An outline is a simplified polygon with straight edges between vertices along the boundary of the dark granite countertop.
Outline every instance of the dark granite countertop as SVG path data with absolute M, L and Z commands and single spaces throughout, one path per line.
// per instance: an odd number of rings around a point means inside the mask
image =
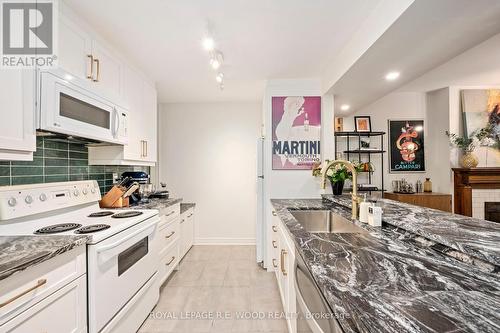
M 156 198 L 152 198 L 144 202 L 127 207 L 127 208 L 134 209 L 157 209 L 161 210 L 163 208 L 167 208 L 178 203 L 182 202 L 182 198 L 170 198 L 166 199 Z
M 383 207 L 382 218 L 384 222 L 416 234 L 435 242 L 449 247 L 471 256 L 491 263 L 500 267 L 500 224 L 496 223 L 455 214 L 451 214 L 443 211 L 416 206 L 387 199 L 380 199 L 376 201 Z M 349 208 L 351 207 L 351 200 L 349 195 L 334 196 L 332 195 L 323 195 L 324 198 Z
M 500 281 L 498 271 L 491 272 L 491 265 L 484 267 L 466 263 L 434 249 L 435 242 L 418 241 L 418 237 L 401 228 L 388 225 L 378 229 L 353 219 L 353 223 L 369 231 L 365 234 L 346 233 L 342 234 L 308 233 L 290 213 L 290 209 L 329 209 L 350 220 L 351 210 L 333 202 L 319 199 L 275 200 L 272 203 L 279 217 L 286 226 L 298 250 L 345 332 L 500 332 L 500 326 Z
M 50 259 L 58 255 L 71 250 L 79 246 L 87 244 L 87 236 L 83 235 L 74 236 L 62 235 L 48 235 L 46 236 L 0 236 L 0 281 L 16 273 L 24 270 L 32 266 Z
M 188 210 L 195 207 L 197 205 L 194 203 L 181 203 L 180 209 L 181 207 L 180 213 L 182 214 Z

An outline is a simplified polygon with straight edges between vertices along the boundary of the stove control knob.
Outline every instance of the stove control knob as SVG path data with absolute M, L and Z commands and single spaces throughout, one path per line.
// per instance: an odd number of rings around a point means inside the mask
M 25 202 L 28 204 L 34 203 L 33 202 L 33 197 L 31 195 L 27 195 L 25 198 Z
M 41 193 L 43 194 L 40 194 L 39 199 L 41 202 L 45 202 L 47 199 L 47 195 L 45 193 Z
M 86 188 L 82 190 L 82 193 L 85 195 L 89 194 L 88 193 L 88 191 Z
M 16 198 L 12 197 L 8 200 L 8 205 L 12 207 L 16 206 L 17 202 Z
M 74 196 L 78 196 L 80 193 L 78 189 L 75 189 L 73 192 Z

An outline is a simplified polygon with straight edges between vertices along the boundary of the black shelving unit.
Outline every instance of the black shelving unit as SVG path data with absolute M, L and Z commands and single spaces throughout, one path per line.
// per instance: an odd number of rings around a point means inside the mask
M 384 181 L 384 160 L 382 154 L 386 152 L 384 149 L 384 138 L 385 132 L 376 131 L 372 132 L 360 132 L 342 131 L 340 132 L 335 132 L 335 157 L 337 157 L 339 138 L 346 138 L 346 148 L 343 152 L 349 161 L 355 156 L 356 156 L 361 163 L 363 157 L 368 159 L 367 163 L 371 163 L 371 156 L 375 154 L 380 154 L 381 188 L 376 190 L 362 189 L 358 189 L 359 192 L 385 192 Z M 380 149 L 376 150 L 369 150 L 361 149 L 361 137 L 376 137 L 380 138 Z M 370 185 L 372 182 L 373 172 L 363 172 L 368 174 L 368 178 Z M 351 141 L 354 141 L 358 144 L 353 146 Z M 357 139 L 358 140 L 352 140 L 350 139 Z M 345 190 L 349 192 L 349 189 Z

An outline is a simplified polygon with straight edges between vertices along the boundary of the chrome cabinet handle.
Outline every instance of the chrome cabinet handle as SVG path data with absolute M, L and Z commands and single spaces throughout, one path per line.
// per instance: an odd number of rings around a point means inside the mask
M 283 276 L 287 276 L 287 273 L 284 266 L 285 255 L 287 254 L 287 251 L 283 249 L 281 251 L 281 256 L 280 260 L 281 264 L 281 269 Z
M 168 216 L 169 216 L 175 213 L 175 209 L 174 211 L 172 211 L 165 215 Z
M 273 248 L 277 248 L 277 246 L 276 241 L 273 240 L 272 242 Z
M 175 256 L 172 256 L 171 260 L 167 263 L 166 262 L 166 266 L 168 266 L 175 260 Z
M 182 219 L 180 222 L 181 224 L 185 222 L 185 219 Z
M 0 303 L 0 308 L 1 308 L 13 302 L 23 296 L 33 291 L 47 283 L 47 279 L 41 279 L 39 280 L 38 280 L 35 286 L 31 287 L 17 295 L 9 299 L 2 303 Z
M 99 59 L 95 58 L 94 61 L 96 64 L 96 75 L 94 79 L 93 77 L 93 82 L 99 82 L 100 78 L 100 63 Z
M 166 240 L 167 239 L 174 235 L 175 233 L 175 231 L 172 231 L 170 234 L 165 236 Z
M 188 218 L 194 215 L 193 214 L 192 212 L 189 216 L 188 214 Z
M 272 228 L 273 231 L 276 232 L 278 231 L 276 226 L 273 225 Z
M 90 63 L 90 73 L 87 73 L 87 79 L 93 79 L 94 63 L 94 58 L 92 54 L 87 55 L 88 59 L 89 57 Z
M 147 140 L 143 141 L 145 142 L 145 157 L 149 156 L 148 155 L 148 141 Z
M 272 259 L 274 269 L 275 268 L 277 268 L 277 266 L 278 266 L 276 261 L 278 261 L 276 259 Z

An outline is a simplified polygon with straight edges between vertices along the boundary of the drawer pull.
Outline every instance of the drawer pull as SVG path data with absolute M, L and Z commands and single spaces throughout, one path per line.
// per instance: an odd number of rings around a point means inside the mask
M 277 216 L 276 210 L 275 212 L 273 209 L 272 214 L 273 216 Z
M 170 234 L 165 236 L 166 240 L 167 239 L 174 235 L 175 233 L 175 231 L 172 231 Z
M 165 215 L 168 216 L 169 216 L 175 213 L 175 209 L 174 211 L 172 211 Z
M 273 231 L 276 232 L 278 231 L 276 226 L 273 225 L 272 228 Z
M 181 224 L 185 222 L 185 219 L 182 219 L 180 222 Z
M 276 241 L 273 240 L 272 242 L 273 248 L 277 248 L 277 246 Z
M 285 256 L 287 253 L 287 251 L 283 249 L 281 251 L 281 259 L 280 257 L 281 265 L 281 269 L 283 276 L 287 276 L 287 273 L 284 267 L 284 262 Z
M 166 266 L 168 266 L 175 260 L 175 256 L 172 256 L 171 260 L 167 263 L 166 262 Z
M 276 259 L 272 259 L 274 269 L 275 267 L 276 269 L 278 265 L 277 264 Z
M 36 285 L 13 297 L 2 303 L 0 303 L 0 308 L 1 308 L 13 302 L 23 296 L 40 287 L 46 284 L 47 280 L 45 279 L 42 279 L 38 280 Z
M 193 216 L 193 214 L 192 212 L 189 216 L 188 214 L 188 218 L 191 218 L 189 217 Z

